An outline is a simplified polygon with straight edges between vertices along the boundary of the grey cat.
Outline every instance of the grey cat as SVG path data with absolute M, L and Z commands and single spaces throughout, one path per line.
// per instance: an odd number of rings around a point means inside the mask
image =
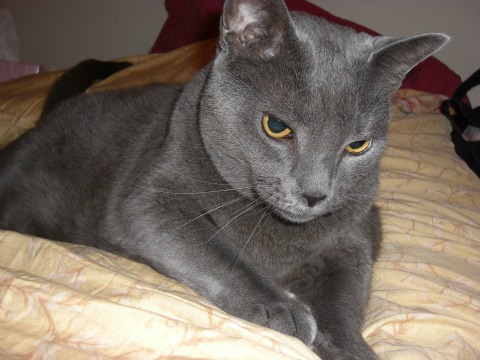
M 301 339 L 324 359 L 373 359 L 377 358 L 360 334 L 368 297 L 372 265 L 379 251 L 381 234 L 374 202 L 377 191 L 380 158 L 386 146 L 391 95 L 410 69 L 447 43 L 447 35 L 429 34 L 406 38 L 372 37 L 302 13 L 289 13 L 281 0 L 226 0 L 215 59 L 185 85 L 152 85 L 144 88 L 76 96 L 53 107 L 36 127 L 0 152 L 0 227 L 53 239 L 95 246 L 146 263 L 160 272 L 181 281 L 229 313 Z

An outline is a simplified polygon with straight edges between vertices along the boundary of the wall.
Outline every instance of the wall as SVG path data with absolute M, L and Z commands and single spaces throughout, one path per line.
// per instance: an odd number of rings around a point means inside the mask
M 149 51 L 167 16 L 162 0 L 0 0 L 0 8 L 9 7 L 14 17 L 21 42 L 21 61 L 40 64 L 49 69 L 68 68 L 83 59 L 91 57 L 102 59 L 109 59 L 144 53 Z M 309 0 L 338 16 L 344 17 L 362 24 L 383 34 L 394 35 L 409 35 L 425 32 L 444 32 L 452 36 L 451 42 L 443 49 L 436 56 L 464 78 L 464 79 L 480 67 L 480 47 L 477 42 L 480 31 L 480 1 L 476 0 Z M 480 105 L 480 88 L 472 98 L 472 103 Z
M 20 61 L 42 65 L 48 70 L 59 69 L 69 67 L 84 59 L 93 57 L 104 60 L 140 54 L 148 53 L 154 42 L 167 16 L 163 0 L 0 0 L 0 8 L 9 8 L 14 18 L 20 40 Z

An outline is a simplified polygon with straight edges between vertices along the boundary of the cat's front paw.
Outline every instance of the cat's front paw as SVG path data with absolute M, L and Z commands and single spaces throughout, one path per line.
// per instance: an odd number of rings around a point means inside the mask
M 315 338 L 317 331 L 317 324 L 308 306 L 294 299 L 283 301 L 278 301 L 266 304 L 255 304 L 250 306 L 242 317 L 245 319 L 291 336 L 297 337 L 307 345 L 311 345 Z
M 345 347 L 340 348 L 334 345 L 331 337 L 318 331 L 313 347 L 314 352 L 320 356 L 324 360 L 378 360 L 378 357 L 360 335 L 348 342 L 346 340 L 342 341 L 344 343 Z

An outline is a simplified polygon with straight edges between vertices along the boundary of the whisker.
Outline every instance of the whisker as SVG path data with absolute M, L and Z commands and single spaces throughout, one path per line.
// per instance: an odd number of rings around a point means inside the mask
M 256 199 L 248 205 L 247 205 L 238 211 L 237 212 L 242 211 L 237 215 L 235 216 L 230 220 L 218 229 L 203 245 L 204 246 L 208 244 L 212 239 L 226 227 L 229 225 L 238 218 L 240 217 L 258 205 L 263 200 L 259 199 Z
M 194 221 L 202 217 L 219 209 L 229 205 L 233 203 L 237 202 L 243 199 L 244 198 L 240 197 L 239 198 L 229 201 L 212 209 L 201 214 L 183 224 L 171 231 L 171 233 L 172 233 L 184 227 Z
M 249 243 L 255 232 L 265 216 L 267 215 L 268 211 L 267 212 L 266 210 L 257 223 L 252 232 L 245 243 L 238 256 L 231 271 L 230 270 L 230 275 L 232 274 L 236 267 L 246 247 Z

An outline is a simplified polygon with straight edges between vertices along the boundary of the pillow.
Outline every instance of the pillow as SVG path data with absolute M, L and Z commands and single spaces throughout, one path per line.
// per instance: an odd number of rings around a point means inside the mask
M 223 8 L 224 0 L 165 0 L 166 9 L 169 15 L 161 31 L 152 48 L 151 53 L 167 52 L 188 44 L 218 36 L 219 30 L 219 21 Z M 436 94 L 441 94 L 451 97 L 461 82 L 461 78 L 444 64 L 431 56 L 415 68 L 409 73 L 403 83 L 402 88 L 409 88 Z M 372 35 L 379 35 L 377 32 L 351 21 L 340 18 L 305 0 L 285 0 L 287 7 L 292 11 L 301 11 L 324 18 L 329 21 L 353 28 L 359 32 L 365 32 Z

